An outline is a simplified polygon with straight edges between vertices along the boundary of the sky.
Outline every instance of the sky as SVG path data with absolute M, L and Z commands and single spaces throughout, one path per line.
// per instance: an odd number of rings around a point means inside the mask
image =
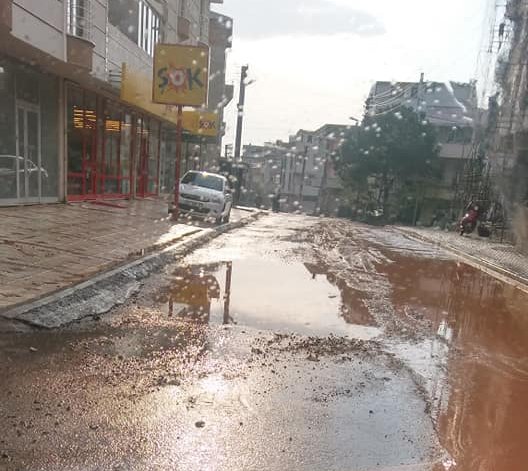
M 233 17 L 233 49 L 228 54 L 227 82 L 236 84 L 235 97 L 226 110 L 227 134 L 223 144 L 231 144 L 234 140 L 240 66 L 249 65 L 249 77 L 255 81 L 247 90 L 243 142 L 255 144 L 281 139 L 286 140 L 299 129 L 314 130 L 326 123 L 350 124 L 349 116 L 361 118 L 364 102 L 375 80 L 418 81 L 422 71 L 426 80 L 443 81 L 468 81 L 479 76 L 478 59 L 482 60 L 487 35 L 491 0 L 225 0 L 223 5 L 212 5 L 213 10 Z

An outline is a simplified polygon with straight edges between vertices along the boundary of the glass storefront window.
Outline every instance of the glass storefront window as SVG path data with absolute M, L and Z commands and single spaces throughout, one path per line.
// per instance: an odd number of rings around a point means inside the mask
M 41 187 L 42 197 L 57 197 L 59 184 L 59 162 L 58 158 L 59 154 L 58 129 L 58 101 L 59 89 L 57 80 L 50 76 L 43 76 L 40 80 L 40 106 L 41 144 L 41 164 L 43 171 Z
M 57 110 L 58 94 L 58 82 L 56 78 L 42 73 L 31 67 L 20 64 L 13 60 L 0 59 L 0 204 L 33 203 L 56 200 L 58 192 L 58 114 Z
M 151 126 L 149 136 L 148 172 L 147 177 L 148 179 L 147 192 L 152 195 L 157 194 L 158 188 L 159 166 L 160 144 L 160 124 L 158 121 L 151 119 Z
M 135 121 L 135 139 L 134 144 L 135 152 L 134 150 L 136 175 L 136 196 L 145 197 L 145 166 L 146 140 L 143 135 L 148 134 L 148 125 L 147 120 L 142 119 L 141 117 L 137 117 Z
M 161 188 L 160 192 L 166 194 L 168 193 L 172 194 L 174 190 L 175 164 L 176 146 L 176 132 L 174 128 L 164 127 L 162 132 L 161 157 L 161 178 L 160 182 Z M 186 168 L 186 163 L 185 154 L 188 149 L 188 143 L 183 143 L 183 147 L 182 152 L 183 154 L 180 167 L 180 175 L 184 175 Z
M 102 164 L 101 186 L 104 194 L 116 194 L 120 193 L 120 149 L 121 127 L 121 117 L 122 113 L 115 103 L 107 100 L 104 115 L 104 144 Z
M 123 113 L 123 119 L 121 125 L 120 152 L 121 159 L 120 162 L 120 170 L 121 184 L 120 191 L 124 194 L 129 194 L 131 190 L 130 179 L 130 169 L 131 153 L 132 149 L 131 145 L 132 139 L 132 116 L 128 113 Z
M 76 87 L 69 86 L 67 90 L 67 105 L 68 109 L 67 120 L 67 141 L 68 163 L 68 185 L 67 190 L 68 196 L 77 195 L 84 195 L 86 191 L 86 185 L 84 169 L 84 122 L 85 118 L 84 105 L 84 94 L 82 90 Z
M 15 133 L 15 120 L 14 73 L 14 67 L 9 63 L 0 60 L 0 201 L 3 199 L 15 199 L 17 196 L 17 170 Z
M 16 91 L 17 99 L 30 103 L 37 105 L 40 103 L 39 97 L 40 93 L 39 80 L 38 74 L 34 72 L 25 70 L 18 70 L 16 75 Z
M 135 144 L 136 174 L 136 196 L 141 197 L 156 195 L 158 193 L 159 171 L 159 152 L 160 148 L 159 144 L 160 126 L 160 122 L 152 118 L 142 117 L 137 117 L 136 122 Z
M 125 197 L 130 195 L 130 165 L 131 117 L 115 102 L 72 85 L 67 89 L 68 97 L 68 197 L 73 200 L 94 199 L 107 197 Z

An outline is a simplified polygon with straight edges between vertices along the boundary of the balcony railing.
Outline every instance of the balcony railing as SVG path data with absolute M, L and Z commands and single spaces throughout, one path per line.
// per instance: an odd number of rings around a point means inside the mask
M 190 38 L 191 34 L 191 21 L 187 18 L 183 16 L 179 16 L 178 19 L 177 31 L 179 39 L 182 41 L 188 40 Z
M 92 40 L 93 21 L 92 0 L 68 0 L 67 19 L 67 34 L 90 41 Z

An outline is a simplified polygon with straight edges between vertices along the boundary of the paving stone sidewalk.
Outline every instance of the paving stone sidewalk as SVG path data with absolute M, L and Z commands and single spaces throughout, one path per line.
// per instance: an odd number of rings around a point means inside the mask
M 82 203 L 0 208 L 0 312 L 81 282 L 100 272 L 110 269 L 147 252 L 161 248 L 205 229 L 190 225 L 173 223 L 167 212 L 167 204 L 160 199 L 103 203 Z M 240 211 L 234 210 L 231 217 L 235 220 L 241 218 Z
M 519 281 L 528 285 L 528 256 L 521 254 L 513 245 L 491 241 L 485 238 L 481 238 L 475 235 L 467 236 L 461 236 L 457 233 L 430 229 L 405 227 L 397 227 L 396 229 L 407 234 L 439 245 L 452 250 L 461 255 L 465 255 L 477 262 L 481 262 L 489 268 L 495 269 Z

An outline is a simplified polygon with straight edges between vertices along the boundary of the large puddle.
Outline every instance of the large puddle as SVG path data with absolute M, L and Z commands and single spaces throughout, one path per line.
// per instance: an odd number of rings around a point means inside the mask
M 431 401 L 431 414 L 442 444 L 453 457 L 452 469 L 467 471 L 477 470 L 484 471 L 500 470 L 519 471 L 528 469 L 528 406 L 528 296 L 519 290 L 461 262 L 424 257 L 410 257 L 394 250 L 386 252 L 392 263 L 377 266 L 378 271 L 386 277 L 391 287 L 392 312 L 408 329 L 410 340 L 392 340 L 391 349 L 422 377 Z
M 170 274 L 172 281 L 170 288 L 163 292 L 158 300 L 164 302 L 167 314 L 206 323 L 242 325 L 264 330 L 281 331 L 323 336 L 332 334 L 370 340 L 381 333 L 364 306 L 345 287 L 341 288 L 330 282 L 323 269 L 314 264 L 295 262 L 287 263 L 281 260 L 251 256 L 227 262 L 192 265 L 178 269 Z
M 410 241 L 386 231 L 362 228 L 348 234 L 344 246 L 352 255 L 343 252 L 356 271 L 358 279 L 335 279 L 325 267 L 301 256 L 291 258 L 284 254 L 292 244 L 287 237 L 271 242 L 270 235 L 276 229 L 263 224 L 216 242 L 212 248 L 196 252 L 188 261 L 189 265 L 169 274 L 173 284 L 160 296 L 168 313 L 203 322 L 234 324 L 262 329 L 291 331 L 309 335 L 326 335 L 331 333 L 365 339 L 378 337 L 422 378 L 430 400 L 430 412 L 441 442 L 453 458 L 447 469 L 469 471 L 528 470 L 528 406 L 528 295 L 450 257 L 433 247 Z M 376 322 L 375 310 L 382 305 L 403 328 L 396 337 Z

